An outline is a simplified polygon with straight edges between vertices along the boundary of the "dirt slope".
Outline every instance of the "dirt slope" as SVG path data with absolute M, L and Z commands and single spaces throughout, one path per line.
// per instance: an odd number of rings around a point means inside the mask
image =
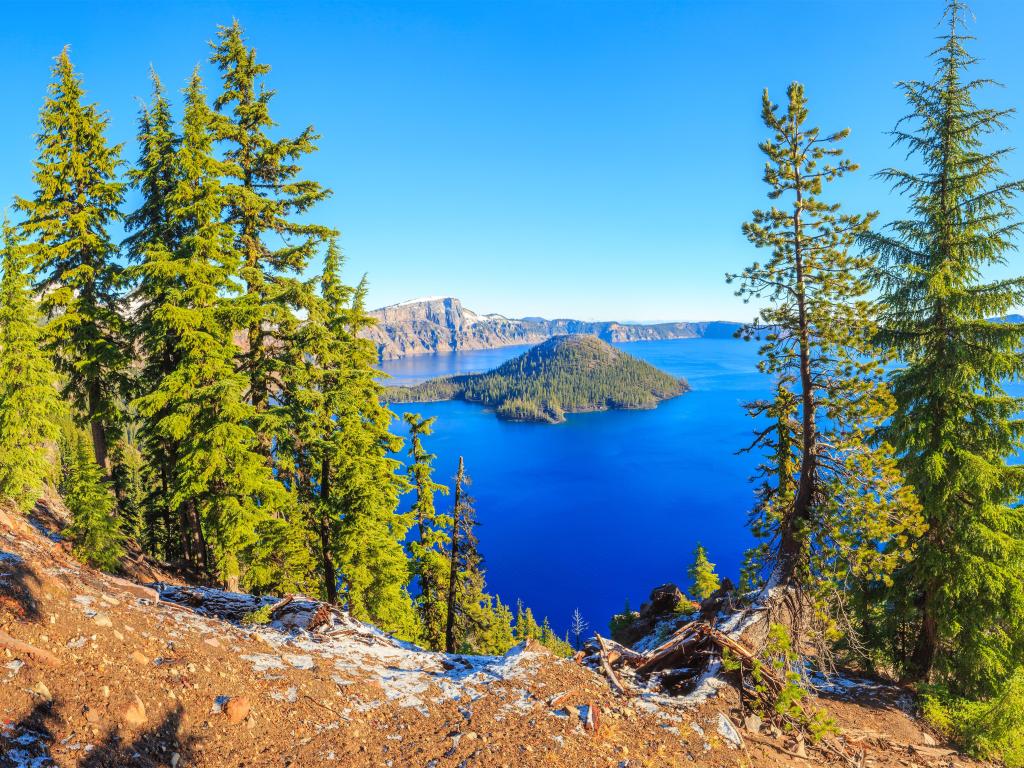
M 80 565 L 56 536 L 35 529 L 22 517 L 0 512 L 0 646 L 0 756 L 0 768 L 60 766 L 376 766 L 434 768 L 462 766 L 717 766 L 808 766 L 819 760 L 791 757 L 772 745 L 745 740 L 742 748 L 733 747 L 717 732 L 720 713 L 729 716 L 737 704 L 727 686 L 711 699 L 690 708 L 655 697 L 616 698 L 602 677 L 572 661 L 557 659 L 538 646 L 518 647 L 502 658 L 465 657 L 423 652 L 301 597 L 278 609 L 270 626 L 243 628 L 236 623 L 243 613 L 275 601 L 182 586 L 159 586 L 160 596 Z M 841 726 L 869 750 L 864 766 L 968 765 L 959 757 L 920 753 L 929 738 L 901 708 L 907 698 L 898 690 L 880 687 L 829 702 Z

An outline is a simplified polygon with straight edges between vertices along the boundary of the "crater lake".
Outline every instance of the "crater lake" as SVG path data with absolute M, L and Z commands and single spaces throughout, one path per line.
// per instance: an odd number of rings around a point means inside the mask
M 685 378 L 693 390 L 649 410 L 623 410 L 567 415 L 567 422 L 555 425 L 503 421 L 482 405 L 457 401 L 392 405 L 395 413 L 414 412 L 437 417 L 433 433 L 424 443 L 435 456 L 435 480 L 451 486 L 459 455 L 464 456 L 477 512 L 480 549 L 485 561 L 488 591 L 514 607 L 518 598 L 531 607 L 539 622 L 546 615 L 559 635 L 566 631 L 572 611 L 578 607 L 594 630 L 606 633 L 608 620 L 628 602 L 636 610 L 654 587 L 669 581 L 688 588 L 687 569 L 697 542 L 705 546 L 720 575 L 737 581 L 744 551 L 753 541 L 745 524 L 754 500 L 753 476 L 760 456 L 736 452 L 751 443 L 755 422 L 745 414 L 741 404 L 769 394 L 771 381 L 756 370 L 758 343 L 732 339 L 685 339 L 626 343 L 614 345 L 670 374 Z M 490 370 L 527 349 L 526 345 L 496 349 L 414 356 L 381 364 L 390 384 L 412 384 L 437 376 Z M 437 496 L 438 509 L 451 509 L 452 498 Z M 398 421 L 394 429 L 407 436 L 404 422 Z M 413 503 L 407 494 L 402 509 Z

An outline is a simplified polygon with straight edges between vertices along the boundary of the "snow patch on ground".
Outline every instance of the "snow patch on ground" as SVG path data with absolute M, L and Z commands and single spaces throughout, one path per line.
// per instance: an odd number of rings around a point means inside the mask
M 379 684 L 386 699 L 426 713 L 426 703 L 448 701 L 471 702 L 481 697 L 491 683 L 512 681 L 533 675 L 540 665 L 540 656 L 521 644 L 502 656 L 451 655 L 425 651 L 410 643 L 392 638 L 373 626 L 357 621 L 344 612 L 332 610 L 325 625 L 316 627 L 312 632 L 306 629 L 321 604 L 305 597 L 297 597 L 275 612 L 273 622 L 263 625 L 242 625 L 242 631 L 259 638 L 278 652 L 243 655 L 242 659 L 251 663 L 254 671 L 269 676 L 290 667 L 301 670 L 314 670 L 322 665 L 334 668 L 340 675 L 333 678 L 340 687 L 358 679 L 373 680 Z M 162 600 L 191 607 L 197 614 L 180 611 L 171 614 L 175 621 L 197 625 L 204 621 L 203 614 L 240 622 L 253 611 L 278 602 L 274 597 L 260 598 L 208 588 L 185 588 L 157 585 Z M 510 705 L 524 711 L 533 707 L 535 702 L 525 692 Z M 91 604 L 90 598 L 80 604 Z

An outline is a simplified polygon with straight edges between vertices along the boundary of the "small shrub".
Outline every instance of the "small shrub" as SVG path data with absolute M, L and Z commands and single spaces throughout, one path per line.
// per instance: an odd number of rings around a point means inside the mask
M 986 700 L 971 700 L 952 695 L 946 687 L 941 685 L 923 686 L 920 691 L 920 703 L 924 717 L 934 728 L 974 757 L 987 760 L 1002 760 L 1008 768 L 1024 768 L 1024 667 L 1020 667 L 1004 684 L 995 696 Z
M 838 731 L 835 721 L 822 708 L 808 714 L 804 705 L 809 695 L 796 668 L 800 658 L 794 649 L 790 634 L 784 625 L 774 623 L 770 629 L 766 645 L 759 659 L 754 660 L 750 673 L 756 695 L 751 702 L 751 709 L 762 718 L 775 722 L 785 730 L 797 730 L 806 733 L 813 742 Z M 723 667 L 728 671 L 740 671 L 741 663 L 727 648 L 723 656 Z M 783 681 L 783 688 L 776 695 L 774 686 L 768 682 L 769 676 Z
M 271 605 L 268 604 L 245 614 L 242 619 L 242 623 L 264 625 L 269 624 L 271 620 Z
M 639 613 L 632 610 L 627 599 L 622 613 L 614 614 L 611 618 L 609 624 L 609 631 L 612 638 L 616 638 L 617 634 L 629 626 L 639 617 Z

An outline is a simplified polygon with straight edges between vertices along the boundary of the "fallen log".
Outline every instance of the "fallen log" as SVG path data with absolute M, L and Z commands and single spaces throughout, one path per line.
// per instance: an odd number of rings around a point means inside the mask
M 637 674 L 649 674 L 660 669 L 682 666 L 678 662 L 684 661 L 690 657 L 701 638 L 690 635 L 679 639 L 676 644 L 647 659 L 636 668 Z
M 758 744 L 768 746 L 788 756 L 809 762 L 818 762 L 809 756 L 801 755 L 788 749 L 774 740 L 764 736 L 747 731 L 744 735 L 746 739 Z
M 104 579 L 110 582 L 121 590 L 139 598 L 147 599 L 155 603 L 159 601 L 159 595 L 157 591 L 153 589 L 119 577 L 109 575 L 105 575 Z
M 0 631 L 0 648 L 8 650 L 13 654 L 23 656 L 37 663 L 53 667 L 61 666 L 62 661 L 50 652 L 36 647 L 18 640 L 7 634 L 6 632 Z
M 283 598 L 272 604 L 269 608 L 268 616 L 273 619 L 276 613 L 292 602 L 294 599 L 294 594 L 288 594 Z
M 628 695 L 628 691 L 617 676 L 607 658 L 607 649 L 604 640 L 599 634 L 594 633 L 600 647 L 599 654 L 599 659 L 602 670 L 612 684 L 614 690 L 624 695 Z
M 609 638 L 602 638 L 603 644 L 609 654 L 616 653 L 625 661 L 630 662 L 637 662 L 645 658 L 643 654 L 625 646 Z
M 656 655 L 677 641 L 680 637 L 694 628 L 698 623 L 698 621 L 691 621 L 680 627 L 672 633 L 667 640 L 657 647 L 642 655 L 649 657 Z

